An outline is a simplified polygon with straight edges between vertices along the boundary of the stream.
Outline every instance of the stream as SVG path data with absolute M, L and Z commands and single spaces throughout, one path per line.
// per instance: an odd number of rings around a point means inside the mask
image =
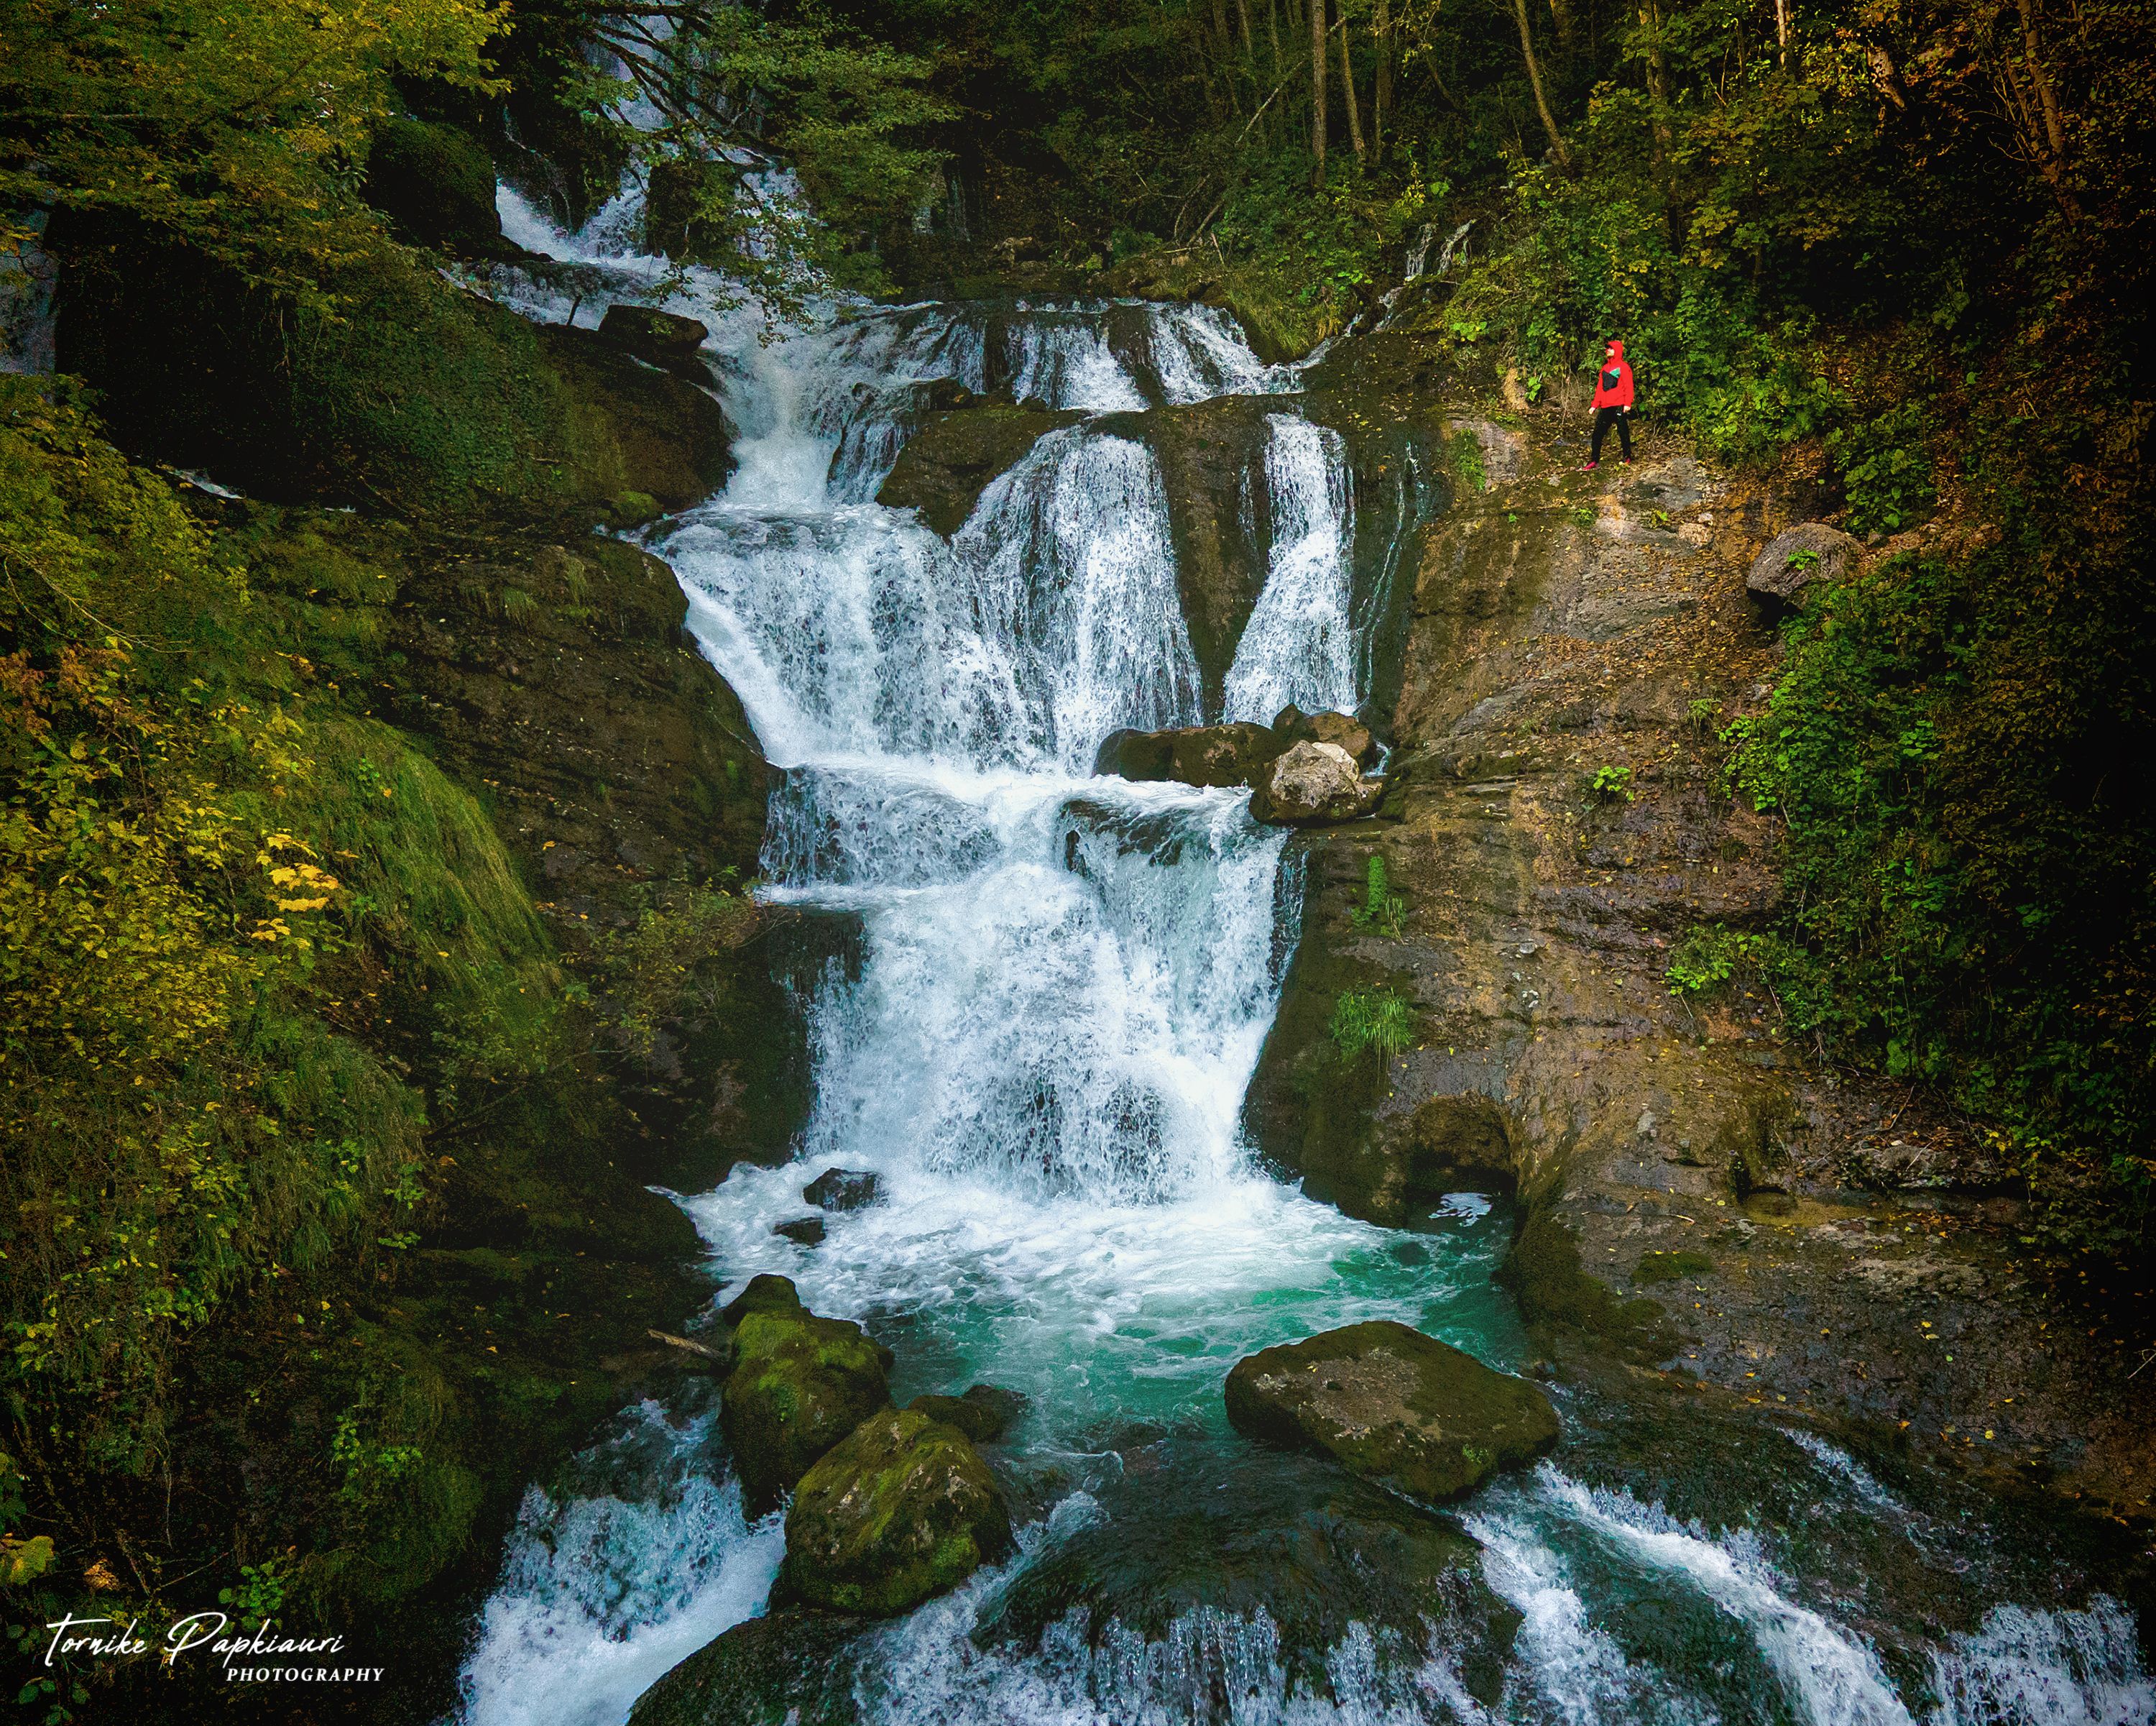
M 803 989 L 817 1071 L 814 1112 L 786 1167 L 739 1167 L 713 1192 L 676 1196 L 704 1239 L 721 1299 L 757 1271 L 784 1273 L 816 1312 L 855 1318 L 896 1350 L 895 1398 L 990 1382 L 1029 1399 L 1003 1451 L 1021 1550 L 950 1595 L 866 1634 L 852 1653 L 860 1718 L 893 1726 L 1286 1726 L 1452 1722 L 1789 1722 L 1794 1726 L 2146 1726 L 2156 1706 L 2133 1621 L 2065 1534 L 1953 1481 L 1859 1461 L 1796 1426 L 1650 1415 L 1553 1384 L 1568 1437 L 1553 1456 L 1432 1518 L 1312 1461 L 1257 1451 L 1227 1428 L 1221 1382 L 1241 1355 L 1346 1323 L 1398 1318 L 1511 1370 L 1527 1364 L 1527 1341 L 1492 1276 L 1512 1235 L 1505 1203 L 1458 1193 L 1404 1230 L 1360 1224 L 1281 1184 L 1248 1153 L 1237 1121 L 1296 937 L 1300 881 L 1283 832 L 1249 819 L 1246 794 L 1091 776 L 1108 732 L 1358 705 L 1376 608 L 1353 588 L 1357 503 L 1340 435 L 1300 416 L 1297 372 L 1260 363 L 1229 319 L 1207 308 L 1129 304 L 832 306 L 773 341 L 754 307 L 719 311 L 695 271 L 670 304 L 713 326 L 706 352 L 739 438 L 729 486 L 648 540 L 678 573 L 702 650 L 738 693 L 784 786 L 773 798 L 760 893 L 831 925 L 840 954 Z M 745 1522 L 707 1389 L 623 1410 L 606 1438 L 526 1498 L 463 1669 L 460 1726 L 613 1726 L 672 1664 L 762 1608 L 783 1549 L 779 1518 Z M 989 487 L 951 541 L 872 499 L 909 430 L 910 383 L 941 378 L 1099 415 L 1246 394 L 1276 401 L 1252 473 L 1270 525 L 1266 582 L 1224 681 L 1224 711 L 1208 711 L 1182 609 L 1160 466 L 1124 420 L 1053 431 Z M 670 267 L 633 252 L 633 198 L 564 236 L 505 188 L 505 231 L 525 246 L 645 289 Z M 832 1217 L 823 1245 L 798 1246 L 772 1229 L 808 1212 L 801 1188 L 829 1166 L 876 1172 L 884 1201 Z M 529 316 L 595 322 L 598 308 L 528 278 L 506 295 Z M 1492 1602 L 1519 1616 L 1508 1654 L 1485 1659 L 1478 1633 Z

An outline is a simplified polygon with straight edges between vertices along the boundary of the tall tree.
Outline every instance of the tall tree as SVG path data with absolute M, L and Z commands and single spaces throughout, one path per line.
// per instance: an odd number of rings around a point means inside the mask
M 1348 23 L 1343 7 L 1342 14 L 1336 28 L 1340 41 L 1342 95 L 1351 143 L 1360 167 L 1366 164 L 1367 155 L 1353 71 L 1350 51 Z
M 1540 66 L 1532 44 L 1526 0 L 1512 0 L 1512 8 L 1517 26 L 1522 48 L 1538 113 L 1550 141 L 1552 154 L 1560 167 L 1568 172 L 1572 167 L 1572 155 L 1562 136 L 1550 106 Z
M 1322 187 L 1325 182 L 1327 120 L 1327 107 L 1326 0 L 1309 0 L 1312 39 L 1313 187 Z
M 1394 59 L 1394 39 L 1389 0 L 1376 0 L 1373 24 L 1377 49 L 1377 61 L 1373 100 L 1373 148 L 1378 157 L 1383 158 L 1384 129 L 1392 104 Z

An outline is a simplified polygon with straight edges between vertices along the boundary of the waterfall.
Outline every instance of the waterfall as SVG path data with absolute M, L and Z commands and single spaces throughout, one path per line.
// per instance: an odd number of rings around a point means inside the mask
M 1242 636 L 1224 685 L 1224 717 L 1269 722 L 1290 701 L 1311 711 L 1353 711 L 1358 699 L 1357 642 L 1351 620 L 1353 498 L 1344 442 L 1337 431 L 1286 415 L 1270 415 L 1263 476 L 1271 500 L 1273 533 L 1267 579 Z
M 1236 1123 L 1298 932 L 1301 854 L 1248 817 L 1247 793 L 1091 778 L 1086 768 L 1106 732 L 1200 717 L 1159 463 L 1129 422 L 1089 417 L 1232 392 L 1278 397 L 1255 479 L 1271 532 L 1268 573 L 1225 682 L 1231 717 L 1359 704 L 1383 594 L 1353 592 L 1355 502 L 1344 440 L 1298 413 L 1292 373 L 1262 366 L 1215 311 L 1121 303 L 822 307 L 783 331 L 704 278 L 635 254 L 633 198 L 563 237 L 504 191 L 511 235 L 588 276 L 503 271 L 496 288 L 531 317 L 594 321 L 590 289 L 657 297 L 711 328 L 704 357 L 738 435 L 729 487 L 654 533 L 690 599 L 689 625 L 785 774 L 771 802 L 759 892 L 808 915 L 851 921 L 853 961 L 810 990 L 814 1103 L 793 1159 L 680 1198 L 726 1289 L 762 1271 L 788 1274 L 817 1312 L 859 1318 L 896 1348 L 895 1397 L 990 1381 L 1030 1399 L 1004 1461 L 1046 1514 L 1020 1517 L 1019 1554 L 860 1641 L 858 1714 L 875 1726 L 1396 1726 L 1785 1720 L 1797 1726 L 2137 1726 L 2156 1706 L 2127 1612 L 2106 1600 L 2024 1609 L 1993 1585 L 1959 1628 L 1923 1621 L 1949 1541 L 1832 1446 L 1792 1439 L 1762 1468 L 1754 1431 L 1727 1476 L 1793 1483 L 1710 1528 L 1645 1494 L 1551 1467 L 1487 1487 L 1468 1511 L 1486 1586 L 1522 1617 L 1496 1702 L 1476 1701 L 1432 1610 L 1414 1636 L 1352 1621 L 1317 1639 L 1289 1614 L 1187 1603 L 1138 1622 L 1055 1620 L 1030 1643 L 987 1636 L 999 1600 L 1103 1514 L 1111 1481 L 1142 1481 L 1116 1516 L 1219 1486 L 1177 1462 L 1178 1443 L 1227 1445 L 1221 1379 L 1250 1351 L 1352 1322 L 1395 1318 L 1502 1364 L 1524 1360 L 1528 1342 L 1490 1278 L 1512 1231 L 1505 1207 L 1458 1194 L 1407 1230 L 1378 1230 L 1304 1198 L 1255 1164 Z M 680 1408 L 636 1407 L 552 1489 L 528 1495 L 464 1667 L 461 1726 L 611 1726 L 672 1662 L 763 1607 L 783 1542 L 778 1518 L 747 1524 L 706 1407 L 686 1392 Z M 990 485 L 949 542 L 871 499 L 940 378 L 1081 412 Z M 886 1201 L 830 1217 L 819 1247 L 774 1235 L 830 1164 L 878 1172 Z M 1918 1585 L 1857 1620 L 1851 1545 L 1793 1549 L 1846 1528 L 1908 1545 L 1881 1571 Z M 1280 1553 L 1221 1554 L 1223 1565 L 1301 1564 L 1333 1539 L 1301 1503 L 1283 1511 Z M 1379 588 L 1392 580 L 1416 493 L 1407 485 L 1392 521 Z

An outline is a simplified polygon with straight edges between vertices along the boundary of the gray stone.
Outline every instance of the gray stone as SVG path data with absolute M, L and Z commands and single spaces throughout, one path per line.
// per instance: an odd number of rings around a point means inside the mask
M 1225 1392 L 1229 1421 L 1246 1435 L 1286 1447 L 1329 1452 L 1353 1472 L 1431 1502 L 1466 1493 L 1495 1471 L 1524 1461 L 1558 1437 L 1559 1423 L 1545 1393 L 1528 1381 L 1495 1371 L 1461 1351 L 1395 1322 L 1380 1321 L 1352 1326 L 1247 1356 L 1229 1373 Z
M 1852 537 L 1825 524 L 1814 522 L 1797 525 L 1776 536 L 1755 558 L 1747 575 L 1746 588 L 1768 622 L 1774 623 L 1803 606 L 1805 594 L 1819 584 L 1838 580 L 1857 568 L 1862 560 L 1862 548 Z
M 851 1171 L 834 1167 L 826 1170 L 804 1188 L 803 1196 L 807 1201 L 826 1211 L 853 1211 L 876 1204 L 880 1195 L 880 1178 L 873 1172 Z
M 1254 789 L 1250 810 L 1254 818 L 1270 824 L 1297 826 L 1323 824 L 1353 819 L 1373 812 L 1383 794 L 1383 781 L 1362 778 L 1355 758 L 1338 744 L 1306 742 L 1294 744 L 1275 761 Z

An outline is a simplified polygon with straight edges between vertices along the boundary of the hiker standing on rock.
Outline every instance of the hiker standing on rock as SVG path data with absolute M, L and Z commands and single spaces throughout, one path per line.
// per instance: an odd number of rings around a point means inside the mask
M 1614 339 L 1608 342 L 1591 405 L 1594 411 L 1589 457 L 1583 470 L 1593 470 L 1599 466 L 1600 450 L 1609 427 L 1614 424 L 1619 431 L 1624 465 L 1630 465 L 1633 455 L 1628 420 L 1635 398 L 1632 369 L 1624 357 L 1624 342 Z

